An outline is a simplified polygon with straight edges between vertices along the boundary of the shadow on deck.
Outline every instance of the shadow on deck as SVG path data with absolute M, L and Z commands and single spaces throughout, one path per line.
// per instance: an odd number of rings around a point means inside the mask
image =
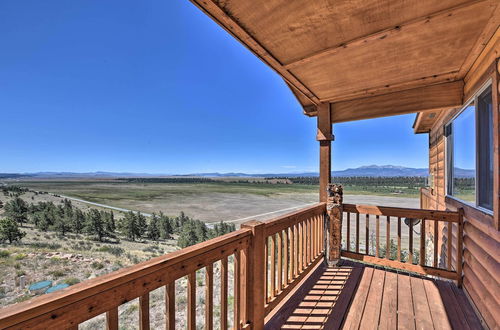
M 483 329 L 463 291 L 457 288 L 453 282 L 426 278 L 407 273 L 387 270 L 345 260 L 342 260 L 340 266 L 329 268 L 319 265 L 286 302 L 281 305 L 266 324 L 266 329 L 377 329 Z

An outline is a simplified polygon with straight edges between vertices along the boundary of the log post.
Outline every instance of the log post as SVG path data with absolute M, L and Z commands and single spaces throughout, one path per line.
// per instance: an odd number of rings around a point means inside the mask
M 260 330 L 264 328 L 265 309 L 265 286 L 266 282 L 265 273 L 266 269 L 265 258 L 265 224 L 258 221 L 250 221 L 241 225 L 241 228 L 250 228 L 252 231 L 252 240 L 249 248 L 243 251 L 241 262 L 243 269 L 240 274 L 245 275 L 240 279 L 244 284 L 245 291 L 240 295 L 240 299 L 245 299 L 245 302 L 240 303 L 241 308 L 246 308 L 243 312 L 244 324 L 256 330 Z
M 331 142 L 333 139 L 332 130 L 332 126 L 330 118 L 330 103 L 323 103 L 318 105 L 317 126 L 317 135 L 316 139 L 320 142 L 320 155 L 319 176 L 320 202 L 327 202 L 327 187 L 331 180 Z
M 343 217 L 343 189 L 342 185 L 333 184 L 329 184 L 328 187 L 327 214 L 326 228 L 327 236 L 325 251 L 327 251 L 326 256 L 326 261 L 328 266 L 335 266 L 341 258 L 342 219 Z

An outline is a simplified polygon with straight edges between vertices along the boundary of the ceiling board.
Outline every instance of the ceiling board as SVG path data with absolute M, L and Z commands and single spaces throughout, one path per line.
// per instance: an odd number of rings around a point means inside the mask
M 333 55 L 309 62 L 294 68 L 291 72 L 315 93 L 322 101 L 352 92 L 410 81 L 436 75 L 443 75 L 458 72 L 465 58 L 471 49 L 491 15 L 491 8 L 488 2 L 480 2 L 468 7 L 459 8 L 450 14 L 440 15 L 427 20 L 401 28 L 398 33 L 393 33 L 383 38 L 375 39 L 357 46 L 344 48 Z

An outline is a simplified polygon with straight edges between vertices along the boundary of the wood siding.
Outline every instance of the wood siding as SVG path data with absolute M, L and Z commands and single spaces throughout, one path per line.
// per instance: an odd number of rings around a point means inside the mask
M 456 210 L 460 208 L 464 208 L 464 244 L 463 283 L 465 289 L 489 328 L 494 329 L 500 327 L 500 293 L 498 289 L 500 285 L 500 233 L 497 229 L 496 222 L 493 216 L 468 205 L 446 196 L 446 145 L 443 128 L 460 109 L 452 109 L 442 112 L 438 117 L 429 134 L 429 166 L 430 172 L 433 177 L 433 183 L 429 189 L 424 189 L 421 196 L 422 207 L 443 210 Z M 456 243 L 457 227 L 455 223 L 450 226 L 442 225 L 438 227 L 440 263 L 445 264 L 449 262 L 446 257 L 448 249 L 452 249 L 451 265 L 456 265 L 455 261 L 457 249 Z M 491 63 L 488 70 L 483 73 L 483 83 L 487 81 L 492 74 L 496 74 L 497 69 L 495 63 Z M 434 228 L 428 228 L 427 232 L 434 235 Z M 492 87 L 493 92 L 498 93 L 497 85 Z M 447 244 L 450 236 L 452 244 Z M 494 136 L 498 139 L 498 130 Z M 499 176 L 498 169 L 494 175 Z M 498 111 L 497 105 L 493 108 Z M 498 188 L 495 193 L 498 197 Z

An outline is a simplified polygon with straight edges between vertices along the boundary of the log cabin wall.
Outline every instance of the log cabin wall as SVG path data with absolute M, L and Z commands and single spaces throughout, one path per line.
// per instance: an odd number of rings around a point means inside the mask
M 499 71 L 498 58 L 500 54 L 499 40 L 497 37 L 491 48 L 487 47 L 464 80 L 464 102 L 474 95 L 477 90 L 491 79 L 493 92 L 494 150 L 494 169 L 495 183 L 494 194 L 495 198 L 494 215 L 489 214 L 452 198 L 446 196 L 446 140 L 444 136 L 444 127 L 461 109 L 442 110 L 436 117 L 435 122 L 429 132 L 429 168 L 432 179 L 430 187 L 422 190 L 421 199 L 422 208 L 457 210 L 459 208 L 464 208 L 464 245 L 463 286 L 489 329 L 498 328 L 500 324 L 500 295 L 499 291 L 500 283 L 500 232 L 498 227 L 499 169 L 499 155 L 498 151 L 499 127 Z M 449 234 L 446 226 L 441 226 L 438 231 L 441 263 L 447 263 L 446 256 L 447 245 Z M 457 226 L 453 225 L 451 234 L 452 264 L 455 265 Z

